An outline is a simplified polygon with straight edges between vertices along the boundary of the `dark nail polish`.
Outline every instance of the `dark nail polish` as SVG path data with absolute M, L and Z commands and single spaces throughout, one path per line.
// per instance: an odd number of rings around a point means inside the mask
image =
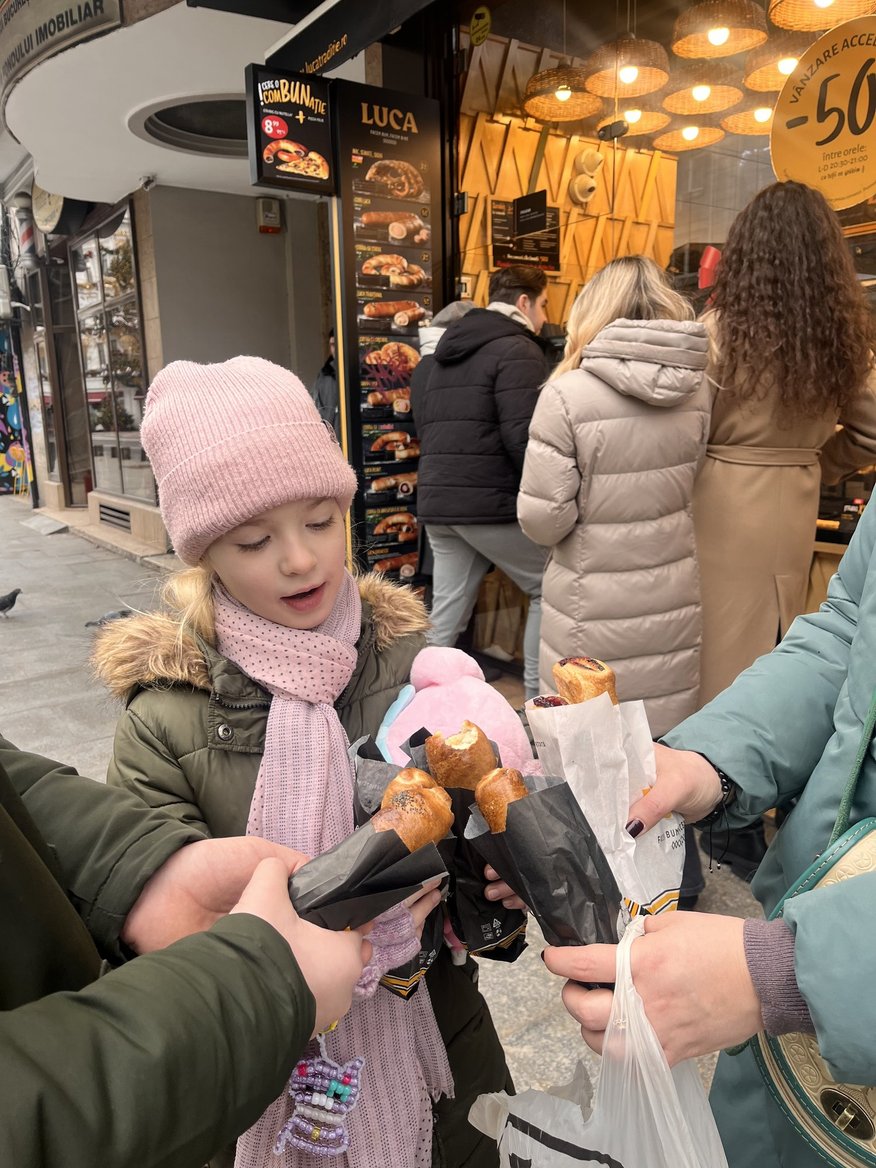
M 544 951 L 541 951 L 540 956 L 542 961 L 545 962 Z
M 625 825 L 625 829 L 632 838 L 638 837 L 644 831 L 644 824 L 641 820 L 636 818 L 631 820 Z

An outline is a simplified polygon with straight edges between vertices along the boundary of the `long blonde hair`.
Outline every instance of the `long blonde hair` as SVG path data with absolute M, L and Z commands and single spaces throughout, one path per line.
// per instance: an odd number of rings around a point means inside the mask
M 552 374 L 552 378 L 580 366 L 583 350 L 601 330 L 617 319 L 644 320 L 693 320 L 695 315 L 693 305 L 671 287 L 663 270 L 652 260 L 642 256 L 628 256 L 613 260 L 597 273 L 584 287 L 573 304 L 567 325 L 567 339 L 563 359 Z
M 178 637 L 180 641 L 193 634 L 201 637 L 211 644 L 215 644 L 215 613 L 213 595 L 214 574 L 205 559 L 198 566 L 171 573 L 162 586 L 161 597 L 163 604 L 172 615 L 178 625 Z

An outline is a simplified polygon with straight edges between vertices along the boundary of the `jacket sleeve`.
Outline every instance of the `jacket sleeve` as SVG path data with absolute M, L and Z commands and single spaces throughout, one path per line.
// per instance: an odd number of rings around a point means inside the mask
M 579 519 L 578 500 L 581 483 L 581 474 L 577 462 L 574 430 L 557 383 L 548 383 L 542 391 L 532 417 L 517 507 L 518 519 L 525 534 L 536 543 L 551 547 L 567 536 Z
M 43 840 L 50 846 L 65 890 L 101 951 L 107 956 L 119 958 L 118 937 L 128 913 L 150 876 L 179 848 L 203 837 L 203 833 L 162 813 L 146 811 L 141 801 L 127 792 L 108 790 L 103 784 L 79 776 L 72 768 L 19 750 L 0 737 L 0 761 Z
M 205 835 L 210 834 L 190 784 L 179 762 L 162 739 L 138 713 L 135 700 L 122 715 L 116 729 L 112 757 L 107 774 L 107 784 L 129 790 L 150 807 L 162 809 L 183 823 Z
M 547 371 L 544 358 L 537 344 L 526 338 L 515 339 L 497 365 L 494 390 L 501 440 L 510 459 L 518 471 L 522 471 L 528 439 L 529 427 Z
M 822 449 L 820 456 L 823 481 L 829 485 L 835 484 L 860 469 L 876 462 L 876 373 L 871 373 L 865 388 L 846 408 L 839 420 L 842 427 L 828 441 Z
M 0 1086 L 3 1118 L 0 1124 L 0 1163 L 20 1168 L 193 1168 L 221 1149 L 254 1122 L 279 1093 L 314 1028 L 314 1003 L 285 940 L 262 920 L 243 914 L 223 919 L 207 933 L 187 938 L 161 952 L 139 958 L 76 993 L 58 993 L 0 1015 Z
M 857 628 L 859 607 L 876 539 L 876 508 L 868 508 L 829 586 L 828 597 L 818 612 L 797 618 L 778 647 L 740 675 L 728 689 L 662 739 L 668 746 L 701 752 L 734 780 L 741 792 L 727 814 L 730 827 L 753 821 L 762 812 L 800 793 L 834 733 L 834 711 L 848 672 L 851 644 Z

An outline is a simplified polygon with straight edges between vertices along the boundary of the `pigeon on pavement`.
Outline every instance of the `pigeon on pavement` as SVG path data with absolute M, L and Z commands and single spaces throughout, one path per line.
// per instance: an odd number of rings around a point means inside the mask
M 17 588 L 0 598 L 0 612 L 5 618 L 8 614 L 10 610 L 14 607 L 17 596 L 23 591 L 19 588 Z
M 85 628 L 100 628 L 116 620 L 123 619 L 133 615 L 132 610 L 128 609 L 111 611 L 107 612 L 96 620 L 85 622 Z

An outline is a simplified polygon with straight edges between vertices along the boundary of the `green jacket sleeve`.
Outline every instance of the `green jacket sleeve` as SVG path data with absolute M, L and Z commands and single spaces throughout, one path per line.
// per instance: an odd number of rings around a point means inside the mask
M 136 709 L 129 706 L 118 722 L 114 739 L 113 754 L 107 773 L 108 784 L 129 790 L 150 807 L 162 809 L 183 823 L 205 835 L 209 834 L 205 820 L 190 784 L 178 760 L 165 743 L 138 713 Z
M 179 848 L 203 837 L 203 833 L 143 807 L 142 802 L 127 792 L 107 789 L 104 784 L 81 778 L 72 768 L 18 749 L 0 737 L 0 762 L 51 853 L 61 883 L 99 948 L 107 957 L 119 957 L 118 936 L 127 915 L 150 876 Z M 40 851 L 43 842 L 30 841 Z
M 699 751 L 727 773 L 740 788 L 739 797 L 731 807 L 728 821 L 731 828 L 753 821 L 758 815 L 800 793 L 834 733 L 834 708 L 847 676 L 851 643 L 857 628 L 859 607 L 876 536 L 876 508 L 868 508 L 830 584 L 827 599 L 818 612 L 797 619 L 780 645 L 749 668 L 724 692 L 662 739 L 669 747 Z
M 267 924 L 246 914 L 227 918 L 207 933 L 184 939 L 161 953 L 141 957 L 79 992 L 57 994 L 0 1015 L 0 1164 L 23 1168 L 197 1168 L 247 1128 L 280 1093 L 314 1026 L 314 1003 L 285 941 Z

